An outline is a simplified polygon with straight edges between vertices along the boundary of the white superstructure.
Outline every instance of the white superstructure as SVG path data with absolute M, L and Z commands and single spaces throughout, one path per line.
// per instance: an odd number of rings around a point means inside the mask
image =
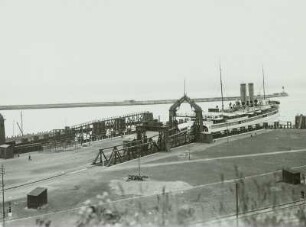
M 236 131 L 240 131 L 258 128 L 258 127 L 269 126 L 274 125 L 274 122 L 277 122 L 279 117 L 278 102 L 268 102 L 262 105 L 252 107 L 248 107 L 239 109 L 232 111 L 224 111 L 205 114 L 203 124 L 205 129 L 204 133 L 209 134 L 214 134 L 219 133 L 223 134 L 229 132 Z
M 260 100 L 255 99 L 254 94 L 254 87 L 253 83 L 249 83 L 248 86 L 245 84 L 240 84 L 240 92 L 241 96 L 239 101 L 238 99 L 235 103 L 229 103 L 229 108 L 223 110 L 224 106 L 222 102 L 222 109 L 217 108 L 212 108 L 207 111 L 202 111 L 203 121 L 204 134 L 210 134 L 214 137 L 216 137 L 232 133 L 234 134 L 257 129 L 270 127 L 273 126 L 279 122 L 279 101 L 271 101 L 264 98 Z M 187 122 L 186 120 L 184 124 L 178 126 L 180 130 L 185 129 L 192 129 L 193 121 L 197 118 L 189 115 L 191 117 L 191 121 Z M 247 86 L 248 88 L 248 97 L 247 94 Z M 185 116 L 183 113 L 181 117 Z

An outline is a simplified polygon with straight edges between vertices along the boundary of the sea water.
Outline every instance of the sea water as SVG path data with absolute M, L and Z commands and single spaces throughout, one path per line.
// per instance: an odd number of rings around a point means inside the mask
M 153 112 L 154 118 L 159 119 L 164 122 L 168 120 L 169 112 L 169 107 L 173 104 L 160 104 L 158 105 L 123 106 L 109 107 L 97 107 L 75 108 L 53 109 L 25 110 L 22 111 L 23 125 L 24 134 L 50 131 L 54 129 L 61 129 L 66 126 L 70 126 L 90 121 L 97 120 L 113 116 L 117 116 L 145 111 Z M 276 100 L 280 101 L 280 121 L 289 121 L 294 122 L 295 115 L 300 114 L 306 114 L 306 103 L 305 99 L 306 95 L 306 91 L 290 91 L 288 97 L 272 98 Z M 21 110 L 12 110 L 10 111 L 1 111 L 1 113 L 5 119 L 6 136 L 11 137 L 11 136 L 20 134 L 17 124 L 21 124 Z M 221 108 L 221 102 L 208 102 L 204 103 L 199 103 L 197 104 L 202 107 L 204 115 L 208 108 L 219 106 Z M 185 104 L 177 111 L 180 113 L 193 113 L 188 104 Z M 225 102 L 225 107 L 228 107 L 228 102 Z

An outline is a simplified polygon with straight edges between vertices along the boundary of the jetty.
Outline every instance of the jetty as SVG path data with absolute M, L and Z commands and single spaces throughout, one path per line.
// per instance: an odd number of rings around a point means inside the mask
M 0 105 L 0 110 L 14 110 L 37 109 L 44 109 L 65 108 L 69 108 L 92 107 L 96 107 L 119 106 L 127 106 L 146 105 L 169 104 L 173 104 L 177 99 L 165 99 L 163 100 L 143 100 L 145 101 L 137 100 L 126 100 L 122 101 L 104 102 L 91 102 L 69 103 L 65 103 L 43 104 L 37 104 L 15 105 Z M 193 100 L 196 102 L 212 102 L 221 101 L 222 99 L 221 97 L 210 97 L 206 98 L 194 98 Z M 265 95 L 266 98 L 285 97 L 289 94 L 285 92 L 279 92 L 281 93 L 276 93 Z M 239 100 L 241 96 L 230 96 L 228 97 L 223 97 L 223 102 L 224 101 L 232 101 Z M 256 96 L 257 99 L 261 99 L 263 97 L 259 95 L 260 96 Z

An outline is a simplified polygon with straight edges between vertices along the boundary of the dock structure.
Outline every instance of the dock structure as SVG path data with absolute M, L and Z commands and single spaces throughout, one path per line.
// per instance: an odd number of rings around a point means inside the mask
M 94 140 L 97 139 L 101 139 L 106 136 L 108 131 L 110 136 L 114 136 L 123 134 L 125 132 L 131 132 L 134 126 L 136 130 L 136 126 L 144 122 L 151 121 L 153 120 L 153 113 L 146 111 L 144 112 L 134 113 L 118 116 L 87 122 L 69 127 L 75 134 L 87 134 L 87 136 L 91 136 Z
M 169 104 L 173 104 L 177 99 L 165 99 L 163 100 L 146 100 L 144 101 L 130 100 L 111 102 L 101 102 L 67 103 L 44 104 L 15 105 L 0 105 L 0 110 L 15 110 L 36 109 L 42 109 L 65 108 L 69 108 L 92 107 L 96 107 L 119 106 L 125 106 L 146 105 Z M 193 100 L 196 102 L 212 102 L 221 101 L 222 99 L 221 97 L 212 97 L 208 98 L 194 98 Z M 280 93 L 275 93 L 264 96 L 267 98 L 284 97 L 289 96 L 285 91 Z M 224 101 L 234 101 L 240 99 L 240 96 L 231 96 L 229 97 L 223 97 L 223 102 Z M 262 98 L 262 96 L 256 96 L 253 98 L 258 99 Z
M 195 141 L 195 134 L 186 130 L 179 132 L 170 135 L 171 129 L 167 126 L 161 125 L 159 122 L 151 121 L 137 127 L 136 131 L 137 137 L 131 141 L 126 139 L 122 144 L 117 144 L 110 147 L 106 147 L 100 148 L 92 163 L 94 165 L 108 166 L 107 167 L 135 159 L 155 153 L 160 151 L 167 152 L 172 148 L 187 144 Z M 147 138 L 146 131 L 151 131 L 158 132 L 158 134 Z M 133 179 L 133 176 L 128 177 Z
M 72 146 L 76 143 L 82 143 L 90 141 L 99 140 L 107 137 L 118 136 L 123 134 L 127 134 L 131 133 L 136 130 L 136 126 L 148 121 L 153 121 L 153 113 L 147 111 L 141 112 L 128 114 L 120 116 L 113 117 L 87 122 L 62 129 L 55 129 L 49 132 L 43 133 L 20 136 L 20 137 L 9 138 L 5 141 L 8 143 L 12 143 L 16 145 L 15 147 L 18 151 L 18 153 L 30 152 L 32 147 L 35 151 L 39 147 L 41 150 L 43 146 L 45 146 L 52 148 L 67 146 L 71 145 Z
M 64 147 L 64 148 L 75 145 L 78 143 L 83 144 L 83 143 L 121 135 L 136 132 L 136 127 L 148 122 L 154 122 L 153 113 L 146 111 L 147 112 L 142 112 L 113 117 L 87 122 L 62 129 L 54 129 L 50 132 L 40 133 L 5 139 L 7 144 L 8 143 L 15 146 L 15 150 L 18 153 L 30 152 L 36 150 L 41 150 L 45 147 L 50 148 Z M 208 137 L 204 132 L 202 111 L 201 107 L 196 104 L 196 102 L 202 102 L 217 101 L 221 98 L 213 98 L 191 99 L 185 95 L 180 100 L 166 100 L 136 101 L 132 100 L 120 102 L 117 102 L 118 106 L 124 103 L 124 105 L 140 105 L 161 104 L 172 103 L 169 112 L 169 130 L 163 130 L 159 129 L 160 137 L 165 144 L 161 143 L 159 150 L 164 150 L 168 151 L 170 148 L 195 141 L 200 142 L 212 142 L 214 138 L 221 136 L 229 135 L 230 132 L 224 133 L 220 133 L 217 135 L 210 134 Z M 192 134 L 185 132 L 184 133 L 177 131 L 176 110 L 183 102 L 189 103 L 195 112 L 195 124 L 193 125 Z M 287 96 L 288 94 L 284 92 L 280 93 L 275 93 L 265 97 L 278 97 Z M 223 101 L 237 100 L 240 97 L 223 97 Z M 231 133 L 235 134 L 239 131 L 243 132 L 248 130 L 244 127 L 237 129 Z M 254 128 L 258 129 L 265 126 L 263 124 L 254 126 Z M 287 122 L 286 128 L 292 128 L 292 124 Z M 46 108 L 58 108 L 56 107 L 46 107 L 47 104 L 40 104 Z M 66 104 L 57 104 L 61 106 Z M 109 102 L 107 106 L 111 106 Z M 261 97 L 256 96 L 256 99 Z M 81 107 L 79 106 L 71 106 L 74 107 Z M 277 129 L 279 126 L 275 126 Z

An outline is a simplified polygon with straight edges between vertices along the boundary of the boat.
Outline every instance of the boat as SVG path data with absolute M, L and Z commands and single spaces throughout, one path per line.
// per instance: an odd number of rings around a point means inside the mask
M 207 111 L 201 111 L 203 117 L 202 120 L 202 129 L 203 141 L 212 141 L 212 139 L 233 134 L 237 134 L 258 129 L 275 127 L 279 121 L 279 108 L 280 102 L 271 100 L 265 96 L 265 89 L 263 97 L 254 95 L 254 83 L 244 83 L 240 84 L 240 97 L 237 97 L 237 100 L 233 102 L 228 102 L 228 107 L 224 108 L 223 89 L 221 71 L 221 66 L 220 68 L 220 73 L 221 95 L 222 107 L 209 108 Z M 179 130 L 186 130 L 192 131 L 196 125 L 197 120 L 195 116 L 191 116 L 191 124 L 185 121 L 183 125 L 178 125 Z M 264 76 L 263 78 L 263 89 L 264 87 Z
M 254 100 L 254 103 L 251 104 L 251 102 L 243 104 L 241 100 L 238 101 L 234 104 L 229 104 L 229 108 L 227 109 L 220 110 L 216 108 L 212 109 L 209 109 L 207 113 L 204 113 L 203 118 L 204 134 L 213 134 L 213 137 L 217 137 L 221 135 L 225 135 L 229 133 L 236 133 L 248 131 L 257 129 L 265 127 L 265 128 L 274 126 L 276 121 L 278 123 L 279 113 L 279 102 L 265 99 L 261 100 Z

